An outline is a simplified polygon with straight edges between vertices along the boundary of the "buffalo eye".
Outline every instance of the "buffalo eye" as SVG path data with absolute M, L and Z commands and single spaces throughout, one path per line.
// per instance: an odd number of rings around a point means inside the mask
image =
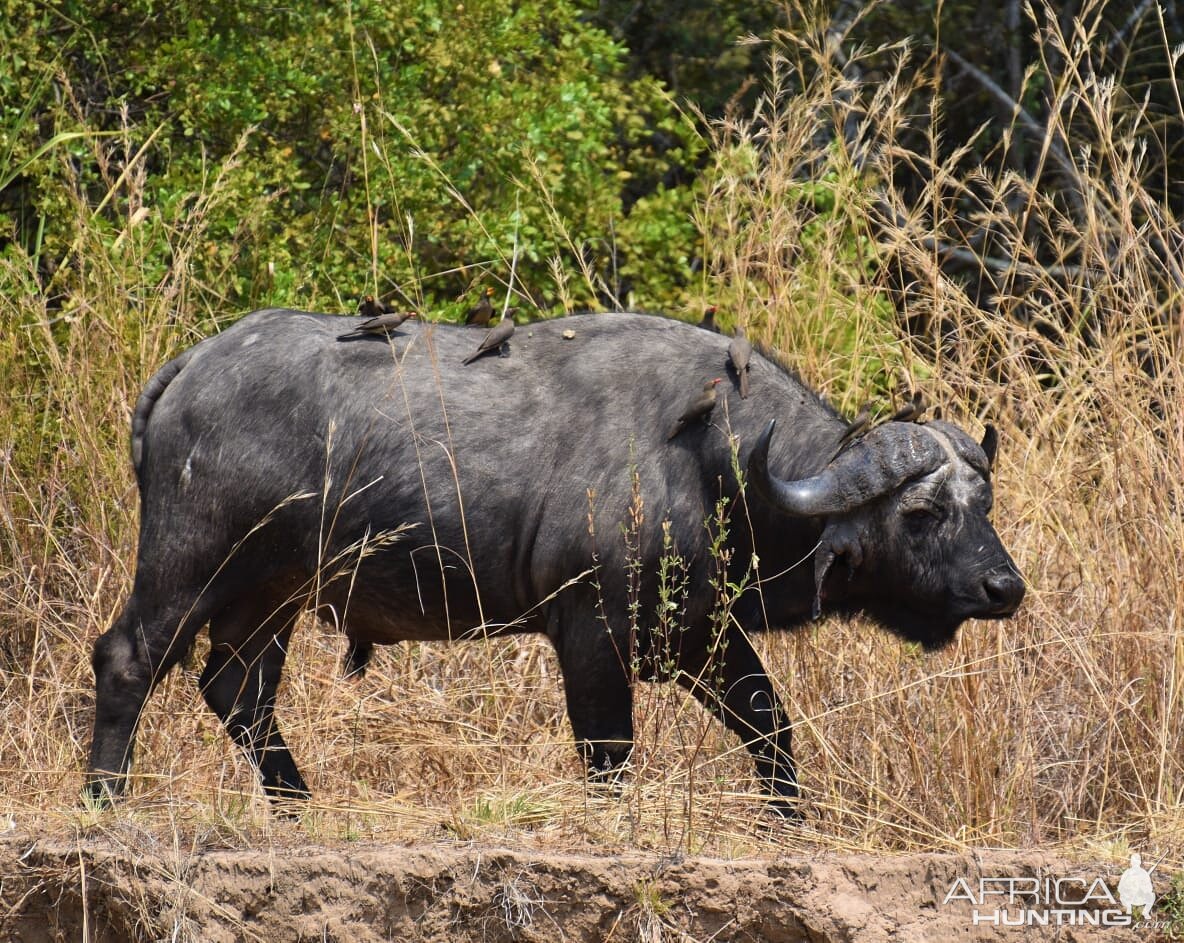
M 931 503 L 926 502 L 909 505 L 903 509 L 903 515 L 906 522 L 910 527 L 920 529 L 932 526 L 943 521 L 945 517 L 945 510 L 941 506 Z

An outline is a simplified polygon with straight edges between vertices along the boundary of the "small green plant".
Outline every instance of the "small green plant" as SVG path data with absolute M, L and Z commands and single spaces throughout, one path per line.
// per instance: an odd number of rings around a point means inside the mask
M 672 936 L 677 939 L 680 933 L 670 920 L 672 908 L 669 902 L 665 900 L 656 881 L 640 880 L 633 887 L 635 917 L 637 928 L 637 939 L 643 943 L 661 943 Z
M 664 900 L 660 889 L 656 881 L 642 880 L 636 883 L 633 888 L 635 904 L 642 913 L 663 917 L 670 912 L 670 904 Z
M 554 813 L 554 807 L 549 803 L 521 792 L 507 795 L 486 795 L 477 797 L 470 808 L 468 818 L 470 822 L 478 826 L 522 827 L 528 828 L 544 821 Z
M 1176 940 L 1184 938 L 1184 871 L 1177 871 L 1171 878 L 1168 891 L 1160 896 L 1154 906 L 1154 915 L 1167 922 L 1166 934 L 1169 939 Z
M 624 547 L 624 561 L 626 580 L 628 632 L 628 657 L 631 679 L 635 684 L 642 672 L 640 642 L 641 634 L 650 628 L 642 622 L 641 604 L 645 575 L 642 560 L 642 545 L 645 520 L 645 502 L 641 490 L 640 474 L 635 462 L 631 461 L 629 469 L 631 493 L 626 519 L 620 526 Z
M 690 585 L 690 579 L 687 562 L 679 552 L 672 535 L 671 522 L 667 519 L 662 522 L 662 551 L 659 561 L 657 577 L 658 599 L 654 630 L 653 655 L 655 676 L 658 681 L 672 681 L 678 670 L 676 655 L 681 646 L 680 637 L 686 632 L 685 611 Z

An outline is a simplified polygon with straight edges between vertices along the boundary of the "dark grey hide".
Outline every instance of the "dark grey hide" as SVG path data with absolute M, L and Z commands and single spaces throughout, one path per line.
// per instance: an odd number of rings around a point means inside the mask
M 123 788 L 138 720 L 150 692 L 207 623 L 213 648 L 200 682 L 205 700 L 258 767 L 266 793 L 277 799 L 309 794 L 273 718 L 275 695 L 294 620 L 309 608 L 344 631 L 355 649 L 403 640 L 449 640 L 521 632 L 545 632 L 559 655 L 574 738 L 594 775 L 609 774 L 628 758 L 633 740 L 625 546 L 621 536 L 636 471 L 647 514 L 641 542 L 640 678 L 651 677 L 649 623 L 657 609 L 656 577 L 664 518 L 689 569 L 691 590 L 675 652 L 679 682 L 745 741 L 776 810 L 791 813 L 798 793 L 786 717 L 745 632 L 800 626 L 817 606 L 826 612 L 865 613 L 897 634 L 933 649 L 945 645 L 966 618 L 1006 618 L 1023 599 L 1023 584 L 991 524 L 990 458 L 954 425 L 888 423 L 832 456 L 847 425 L 811 391 L 770 360 L 752 355 L 748 400 L 725 381 L 710 423 L 697 423 L 668 444 L 666 434 L 691 390 L 724 371 L 729 339 L 677 321 L 633 314 L 584 315 L 519 327 L 505 355 L 460 365 L 475 341 L 465 328 L 408 322 L 398 337 L 338 341 L 350 321 L 339 317 L 266 309 L 168 363 L 149 383 L 133 416 L 133 452 L 141 493 L 141 531 L 133 593 L 93 654 L 98 698 L 88 789 L 100 799 Z M 756 548 L 764 599 L 752 589 L 737 601 L 726 647 L 711 645 L 712 561 L 705 526 L 721 496 L 729 500 L 730 577 L 743 575 Z M 751 483 L 744 501 L 738 501 L 726 429 L 734 434 Z M 590 491 L 596 526 L 595 549 L 587 524 Z M 602 608 L 586 571 L 596 566 Z

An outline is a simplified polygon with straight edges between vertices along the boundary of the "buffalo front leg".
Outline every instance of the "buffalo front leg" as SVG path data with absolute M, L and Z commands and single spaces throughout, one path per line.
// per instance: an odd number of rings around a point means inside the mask
M 200 681 L 202 694 L 209 706 L 220 719 L 231 737 L 246 754 L 258 772 L 265 793 L 273 800 L 308 799 L 310 793 L 276 724 L 274 713 L 276 694 L 294 623 L 301 607 L 296 603 L 286 601 L 275 608 L 241 600 L 214 618 L 210 625 L 211 651 Z
M 770 799 L 770 810 L 789 818 L 800 818 L 797 803 L 799 791 L 792 754 L 790 725 L 765 669 L 745 634 L 734 627 L 728 630 L 725 644 L 709 659 L 684 660 L 678 678 L 680 683 L 731 731 L 739 736 L 754 759 L 758 778 Z
M 587 768 L 590 782 L 615 784 L 622 766 L 629 760 L 633 747 L 633 695 L 626 668 L 627 658 L 618 653 L 611 636 L 598 624 L 569 629 L 555 641 L 564 682 L 567 708 L 578 751 Z
M 157 684 L 189 648 L 205 616 L 196 603 L 186 611 L 146 612 L 140 601 L 141 593 L 134 592 L 112 627 L 97 640 L 92 657 L 96 689 L 96 712 L 85 794 L 93 801 L 102 803 L 123 792 L 132 758 L 139 720 L 148 696 Z

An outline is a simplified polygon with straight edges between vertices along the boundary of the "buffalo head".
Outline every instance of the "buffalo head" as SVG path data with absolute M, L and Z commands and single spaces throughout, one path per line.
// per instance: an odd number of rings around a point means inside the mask
M 925 424 L 890 422 L 880 426 L 838 453 L 819 473 L 801 480 L 781 480 L 768 469 L 768 450 L 776 422 L 770 422 L 749 455 L 749 480 L 766 500 L 786 515 L 819 520 L 823 531 L 814 554 L 815 580 L 814 616 L 818 617 L 823 605 L 845 612 L 865 612 L 886 628 L 931 650 L 951 642 L 960 623 L 971 618 L 1004 618 L 1014 613 L 1024 596 L 1024 583 L 989 519 L 992 503 L 990 472 L 997 438 L 991 428 L 980 445 L 951 423 L 936 421 Z

